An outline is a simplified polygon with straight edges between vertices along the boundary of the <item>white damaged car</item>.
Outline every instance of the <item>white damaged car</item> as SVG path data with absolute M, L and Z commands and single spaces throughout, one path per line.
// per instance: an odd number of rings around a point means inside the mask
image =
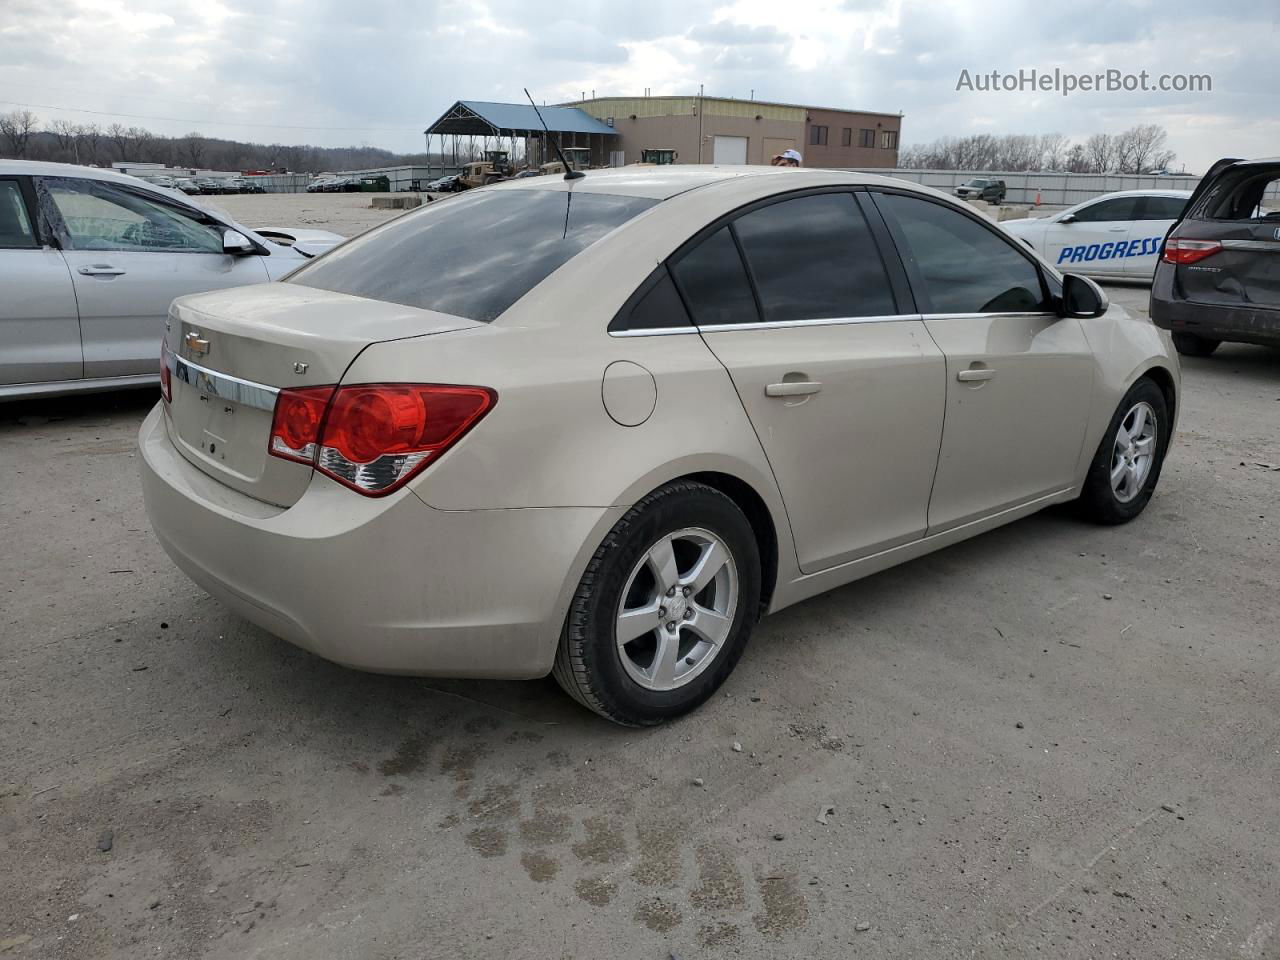
M 1163 189 L 1116 192 L 1093 198 L 1059 213 L 1043 217 L 1004 221 L 999 225 L 1039 253 L 1060 270 L 1092 276 L 1149 279 L 1153 276 L 1163 238 L 1182 211 L 1191 195 L 1189 191 Z
M 176 191 L 107 170 L 62 164 L 0 159 L 0 288 L 6 295 L 0 299 L 0 400 L 23 396 L 48 395 L 155 385 L 166 316 L 173 300 L 182 295 L 277 280 L 344 238 L 324 231 L 276 229 L 277 237 L 256 232 Z

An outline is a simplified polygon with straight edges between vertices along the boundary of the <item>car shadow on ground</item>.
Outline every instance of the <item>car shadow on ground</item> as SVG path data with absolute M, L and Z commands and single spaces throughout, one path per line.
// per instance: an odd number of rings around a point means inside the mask
M 136 414 L 138 425 L 160 398 L 157 386 L 133 390 L 78 394 L 56 397 L 37 397 L 0 403 L 0 435 L 19 432 L 24 428 L 50 423 L 67 422 L 81 422 L 102 417 L 122 418 Z

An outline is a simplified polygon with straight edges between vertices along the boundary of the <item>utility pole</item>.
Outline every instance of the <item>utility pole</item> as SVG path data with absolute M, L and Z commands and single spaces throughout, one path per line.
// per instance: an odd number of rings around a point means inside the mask
M 698 117 L 698 163 L 703 164 L 703 104 L 704 84 L 700 84 L 699 94 L 697 103 Z

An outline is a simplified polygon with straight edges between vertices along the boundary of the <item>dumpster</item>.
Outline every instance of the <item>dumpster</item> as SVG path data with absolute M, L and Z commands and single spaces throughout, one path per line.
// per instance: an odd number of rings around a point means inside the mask
M 390 192 L 390 179 L 385 175 L 380 175 L 376 176 L 361 178 L 360 183 L 361 192 Z

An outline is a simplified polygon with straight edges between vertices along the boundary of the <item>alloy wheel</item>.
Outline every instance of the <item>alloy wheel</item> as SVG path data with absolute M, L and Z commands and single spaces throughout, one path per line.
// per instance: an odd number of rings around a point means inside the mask
M 621 663 L 631 679 L 647 689 L 661 691 L 677 689 L 700 675 L 715 659 L 730 633 L 737 609 L 739 586 L 737 569 L 731 553 L 721 537 L 703 528 L 686 528 L 663 536 L 646 551 L 633 569 L 622 592 L 616 619 L 615 636 Z
M 1152 469 L 1156 452 L 1158 423 L 1154 410 L 1148 402 L 1142 401 L 1134 405 L 1122 419 L 1116 433 L 1113 449 L 1110 476 L 1112 490 L 1118 501 L 1125 503 L 1132 501 L 1141 491 Z

